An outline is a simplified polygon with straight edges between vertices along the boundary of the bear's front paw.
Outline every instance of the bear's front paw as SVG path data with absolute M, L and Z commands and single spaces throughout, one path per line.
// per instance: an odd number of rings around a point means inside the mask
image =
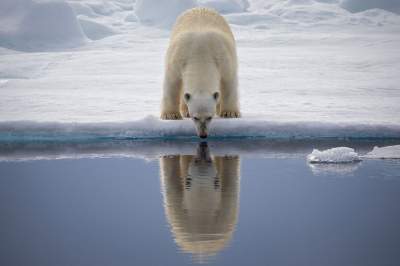
M 181 120 L 182 118 L 181 114 L 178 112 L 170 112 L 168 113 L 166 112 L 161 114 L 161 119 L 166 120 Z
M 221 111 L 220 116 L 220 117 L 227 118 L 239 118 L 241 116 L 239 111 Z

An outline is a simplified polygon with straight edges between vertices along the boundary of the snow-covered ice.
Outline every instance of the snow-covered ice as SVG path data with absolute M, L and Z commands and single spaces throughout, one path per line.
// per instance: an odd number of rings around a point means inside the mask
M 179 121 L 167 120 L 161 120 L 154 116 L 148 116 L 144 118 L 129 122 L 53 122 L 19 121 L 0 122 L 0 142 L 11 141 L 15 142 L 37 140 L 58 141 L 82 140 L 117 139 L 161 139 L 166 138 L 171 139 L 192 138 L 197 136 L 191 120 L 187 119 Z M 290 122 L 268 121 L 262 119 L 252 118 L 229 119 L 215 118 L 212 124 L 209 134 L 209 138 L 246 138 L 283 139 L 344 139 L 348 138 L 361 139 L 384 139 L 388 138 L 395 139 L 400 135 L 400 126 L 390 126 L 383 124 L 342 123 L 342 124 L 323 122 Z
M 111 136 L 122 134 L 130 137 L 179 135 L 190 136 L 195 133 L 190 121 L 158 121 L 163 73 L 163 59 L 168 42 L 169 28 L 178 13 L 187 8 L 198 5 L 213 6 L 221 11 L 229 22 L 237 39 L 241 104 L 243 119 L 224 121 L 217 119 L 212 124 L 214 136 L 321 137 L 349 137 L 400 138 L 400 74 L 400 16 L 396 13 L 399 5 L 392 5 L 387 1 L 367 1 L 363 9 L 360 1 L 316 0 L 226 0 L 172 1 L 138 0 L 122 0 L 104 1 L 98 0 L 66 1 L 38 0 L 1 0 L 0 5 L 0 135 L 5 138 L 11 135 L 40 136 L 73 128 L 73 132 L 83 133 L 88 126 L 90 133 Z M 168 9 L 161 4 L 169 2 Z
M 353 148 L 345 147 L 339 147 L 327 149 L 322 151 L 315 149 L 307 156 L 307 161 L 311 163 L 331 163 L 335 164 L 340 163 L 348 163 L 361 161 L 363 159 L 400 159 L 400 145 L 389 146 L 380 147 L 374 146 L 373 150 L 364 155 L 359 155 Z M 332 169 L 336 169 L 333 166 Z
M 326 149 L 328 150 L 319 151 L 318 149 L 314 149 L 311 154 L 310 153 L 307 157 L 308 162 L 313 163 L 348 163 L 360 161 L 360 159 L 358 153 L 354 151 L 354 149 L 347 147 L 335 147 L 337 148 Z
M 392 145 L 394 146 L 379 147 L 375 146 L 372 151 L 363 156 L 364 158 L 375 159 L 400 159 L 400 145 Z

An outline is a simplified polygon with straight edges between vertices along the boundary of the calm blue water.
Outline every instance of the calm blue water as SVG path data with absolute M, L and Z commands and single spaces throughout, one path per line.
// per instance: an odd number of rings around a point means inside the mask
M 70 159 L 0 162 L 0 265 L 66 265 L 188 265 L 201 263 L 215 265 L 303 265 L 400 266 L 400 160 L 369 160 L 354 164 L 336 165 L 309 165 L 303 155 L 289 156 L 260 156 L 248 150 L 243 154 L 217 155 L 216 145 L 207 147 L 203 144 L 181 153 L 166 154 L 152 160 L 125 158 Z

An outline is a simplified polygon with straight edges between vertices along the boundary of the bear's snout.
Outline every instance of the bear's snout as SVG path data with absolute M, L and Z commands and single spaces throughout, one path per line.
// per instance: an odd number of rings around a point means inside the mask
M 207 138 L 208 134 L 207 136 L 207 133 L 201 133 L 199 136 L 199 137 L 205 139 L 203 138 Z
M 201 121 L 196 123 L 197 131 L 198 136 L 203 139 L 206 138 L 207 138 L 208 134 L 207 126 L 207 122 L 206 122 Z

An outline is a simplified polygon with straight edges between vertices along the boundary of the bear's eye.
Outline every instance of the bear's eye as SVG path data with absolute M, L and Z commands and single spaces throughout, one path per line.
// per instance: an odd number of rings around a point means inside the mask
M 220 93 L 217 92 L 213 93 L 213 98 L 216 100 L 218 100 L 219 96 L 219 94 Z
M 197 117 L 193 117 L 194 120 L 198 121 L 201 120 Z
M 191 97 L 189 93 L 185 93 L 184 96 L 185 100 L 188 101 L 189 101 Z
M 213 118 L 210 116 L 205 119 L 208 121 L 209 121 Z

